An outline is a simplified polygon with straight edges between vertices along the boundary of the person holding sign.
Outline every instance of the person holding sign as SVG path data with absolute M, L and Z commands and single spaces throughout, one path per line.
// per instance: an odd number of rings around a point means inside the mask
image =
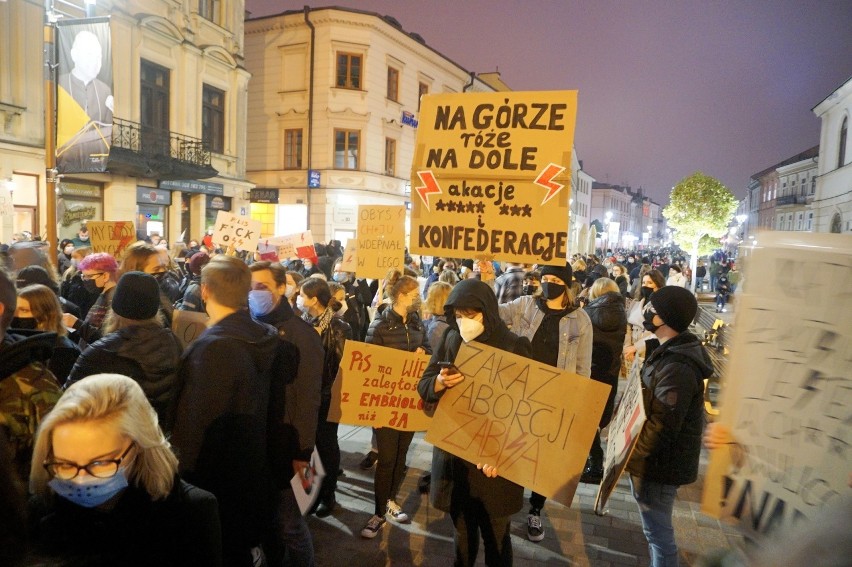
M 712 375 L 713 367 L 708 354 L 697 337 L 687 331 L 698 310 L 697 299 L 688 289 L 674 286 L 664 286 L 652 294 L 644 318 L 644 327 L 658 338 L 646 341 L 647 354 L 641 372 L 645 410 L 647 418 L 626 468 L 630 475 L 631 490 L 638 504 L 644 532 L 649 545 L 652 567 L 678 567 L 678 553 L 672 522 L 672 512 L 678 487 L 697 480 L 704 421 L 704 379 Z
M 591 321 L 585 312 L 575 306 L 569 286 L 572 281 L 571 265 L 557 266 L 546 265 L 541 268 L 541 296 L 522 296 L 509 303 L 500 304 L 499 311 L 501 319 L 512 328 L 513 332 L 531 341 L 532 359 L 584 377 L 591 377 L 593 334 Z M 545 538 L 540 516 L 545 500 L 543 495 L 531 492 L 528 519 L 528 540 L 537 542 Z
M 510 517 L 523 507 L 523 487 L 497 475 L 499 471 L 493 466 L 486 464 L 473 464 L 435 447 L 433 451 L 430 499 L 433 506 L 450 514 L 455 528 L 456 565 L 471 566 L 477 561 L 480 534 L 484 542 L 486 565 L 511 566 L 513 554 L 510 535 Z M 435 351 L 418 384 L 418 391 L 424 402 L 439 403 L 447 389 L 463 383 L 466 378 L 452 364 L 463 342 L 475 341 L 523 356 L 530 356 L 530 341 L 512 333 L 500 318 L 496 297 L 488 284 L 476 279 L 467 279 L 458 283 L 449 295 L 445 308 L 445 313 L 449 327 L 440 345 Z
M 415 278 L 403 275 L 398 271 L 393 271 L 387 283 L 389 307 L 379 312 L 368 330 L 366 342 L 407 351 L 428 354 L 432 352 L 426 331 L 419 314 L 420 304 L 419 284 Z M 393 519 L 402 523 L 409 522 L 409 517 L 396 502 L 396 495 L 403 479 L 407 452 L 414 435 L 414 431 L 403 431 L 389 427 L 375 428 L 378 450 L 378 461 L 374 479 L 375 512 L 361 531 L 363 537 L 374 538 L 386 522 L 385 515 L 390 514 Z

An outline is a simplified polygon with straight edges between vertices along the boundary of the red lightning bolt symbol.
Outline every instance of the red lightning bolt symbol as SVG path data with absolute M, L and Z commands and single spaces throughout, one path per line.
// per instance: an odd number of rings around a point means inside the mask
M 534 183 L 548 189 L 548 191 L 541 203 L 541 206 L 545 204 L 557 194 L 564 186 L 552 180 L 566 169 L 565 167 L 550 163 L 538 176 Z
M 135 235 L 131 234 L 122 237 L 123 228 L 129 223 L 123 222 L 117 222 L 114 226 L 112 239 L 120 241 L 115 251 L 114 255 L 117 257 L 134 238 Z
M 416 187 L 416 190 L 428 211 L 430 211 L 428 196 L 430 194 L 442 194 L 442 191 L 437 182 L 432 171 L 418 171 L 417 174 L 424 185 Z

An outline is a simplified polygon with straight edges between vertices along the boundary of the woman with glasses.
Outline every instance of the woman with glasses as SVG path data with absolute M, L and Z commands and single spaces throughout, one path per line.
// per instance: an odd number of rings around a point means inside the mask
M 35 441 L 29 490 L 34 494 L 34 540 L 38 553 L 61 559 L 64 565 L 221 565 L 221 538 L 217 504 L 213 495 L 186 483 L 177 476 L 178 461 L 157 423 L 157 416 L 139 385 L 131 379 L 117 374 L 102 374 L 87 378 L 71 386 L 42 421 Z
M 112 298 L 117 282 L 117 275 L 118 265 L 113 256 L 107 253 L 94 253 L 83 258 L 78 265 L 84 287 L 91 294 L 99 294 L 96 300 L 82 321 L 67 313 L 63 314 L 63 324 L 74 331 L 71 338 L 78 340 L 78 346 L 83 350 L 90 344 L 101 338 L 100 330 L 106 316 L 111 307 Z

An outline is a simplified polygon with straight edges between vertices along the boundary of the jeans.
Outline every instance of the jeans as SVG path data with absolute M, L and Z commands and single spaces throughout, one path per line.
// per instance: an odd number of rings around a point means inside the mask
M 676 544 L 672 522 L 672 513 L 678 487 L 673 485 L 667 485 L 649 481 L 630 475 L 630 484 L 633 495 L 638 505 L 644 531 L 648 544 L 651 560 L 650 567 L 678 567 L 678 549 Z
M 374 478 L 375 514 L 382 518 L 386 512 L 387 500 L 395 500 L 404 476 L 404 469 L 407 452 L 414 435 L 414 431 L 402 431 L 387 427 L 375 429 L 379 455 Z
M 480 534 L 483 540 L 485 551 L 485 564 L 490 567 L 510 567 L 513 563 L 513 553 L 510 534 L 510 517 L 500 517 L 494 518 L 489 515 L 481 501 L 470 499 L 458 509 L 451 511 L 451 516 L 455 529 L 455 548 L 456 557 L 454 567 L 466 567 L 474 565 L 478 554 Z
M 283 566 L 313 567 L 315 564 L 312 537 L 306 521 L 299 509 L 293 490 L 288 488 L 281 491 L 281 496 L 276 519 L 277 534 L 273 542 L 269 542 L 264 546 L 267 556 L 268 565 L 276 567 Z

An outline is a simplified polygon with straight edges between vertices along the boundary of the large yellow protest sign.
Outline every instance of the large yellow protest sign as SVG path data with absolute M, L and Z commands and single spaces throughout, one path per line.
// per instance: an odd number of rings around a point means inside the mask
M 473 341 L 462 345 L 454 362 L 465 377 L 461 383 L 447 390 L 438 405 L 426 436 L 428 442 L 470 462 L 496 465 L 499 475 L 566 505 L 572 500 L 610 390 L 608 385 Z
M 431 419 L 424 411 L 424 404 L 417 391 L 417 384 L 430 359 L 429 355 L 416 353 L 355 341 L 347 341 L 337 377 L 333 386 L 332 401 L 328 417 L 329 421 L 354 425 L 368 425 L 374 427 L 390 427 L 401 430 L 420 431 L 427 429 Z
M 401 205 L 371 205 L 358 207 L 357 240 L 357 267 L 355 271 L 358 277 L 380 279 L 385 277 L 389 269 L 394 268 L 402 271 L 404 264 L 405 236 L 405 207 Z
M 576 91 L 466 93 L 427 95 L 422 98 L 415 152 L 411 176 L 412 202 L 410 251 L 417 254 L 488 259 L 545 264 L 564 264 L 567 256 L 571 159 L 576 116 L 577 90 Z
M 120 261 L 127 246 L 131 244 L 137 240 L 133 221 L 94 221 L 90 220 L 86 224 L 89 231 L 92 245 L 94 252 L 105 252 L 110 254 Z

